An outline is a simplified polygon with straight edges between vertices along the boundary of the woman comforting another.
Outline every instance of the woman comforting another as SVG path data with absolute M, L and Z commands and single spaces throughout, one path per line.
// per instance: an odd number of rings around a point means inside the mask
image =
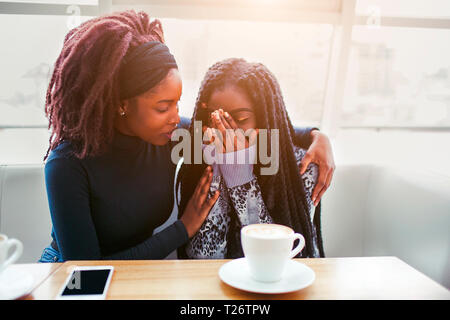
M 143 12 L 126 11 L 94 18 L 73 29 L 65 36 L 63 49 L 56 62 L 47 93 L 45 109 L 51 131 L 50 144 L 45 160 L 45 178 L 52 223 L 52 242 L 43 252 L 40 262 L 58 262 L 70 260 L 131 259 L 161 259 L 187 242 L 200 228 L 218 197 L 207 197 L 213 174 L 206 169 L 194 182 L 193 193 L 178 220 L 163 230 L 154 234 L 153 230 L 168 220 L 173 208 L 173 187 L 176 165 L 171 160 L 171 151 L 174 145 L 170 138 L 177 125 L 188 125 L 189 119 L 179 119 L 178 102 L 182 93 L 182 83 L 176 61 L 165 44 L 161 24 Z M 311 142 L 311 129 L 299 129 L 296 136 L 299 144 L 309 148 L 312 162 L 332 163 L 331 147 L 325 135 L 315 133 Z M 330 172 L 330 165 L 323 165 L 324 172 Z

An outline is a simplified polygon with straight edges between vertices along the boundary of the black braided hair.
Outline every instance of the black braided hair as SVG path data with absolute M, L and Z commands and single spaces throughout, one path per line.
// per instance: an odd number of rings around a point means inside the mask
M 287 113 L 279 84 L 273 74 L 262 63 L 249 63 L 243 59 L 231 58 L 216 63 L 209 68 L 202 82 L 196 102 L 190 128 L 191 137 L 193 135 L 194 121 L 201 121 L 207 123 L 209 113 L 200 106 L 202 102 L 206 103 L 215 90 L 219 90 L 229 85 L 237 86 L 245 91 L 255 106 L 256 123 L 258 128 L 279 129 L 279 154 L 283 155 L 279 160 L 279 171 L 273 175 L 260 175 L 261 164 L 256 164 L 254 171 L 261 189 L 264 202 L 274 222 L 280 224 L 287 225 L 305 237 L 306 244 L 299 257 L 314 257 L 313 239 L 317 236 L 320 256 L 324 257 L 324 253 L 320 228 L 320 205 L 316 207 L 314 218 L 315 231 L 310 218 L 303 181 L 300 175 L 293 148 L 295 132 Z M 179 216 L 183 212 L 207 164 L 182 164 L 177 180 L 177 191 L 180 186 L 180 193 Z M 183 257 L 183 250 L 179 250 L 179 255 Z M 270 153 L 270 134 L 268 148 Z

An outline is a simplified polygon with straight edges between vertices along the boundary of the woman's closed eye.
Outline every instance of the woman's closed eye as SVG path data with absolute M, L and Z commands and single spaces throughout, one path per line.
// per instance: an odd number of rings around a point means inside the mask
M 235 119 L 236 123 L 245 123 L 249 118 L 250 117 L 246 117 L 244 118 L 239 118 Z
M 157 112 L 162 113 L 168 112 L 171 106 L 172 105 L 164 105 L 166 106 L 161 106 L 157 108 L 156 109 Z M 179 108 L 178 103 L 176 103 L 175 106 L 178 112 Z
M 164 113 L 168 111 L 170 109 L 167 107 L 163 107 L 165 108 L 157 108 L 156 111 L 160 113 Z

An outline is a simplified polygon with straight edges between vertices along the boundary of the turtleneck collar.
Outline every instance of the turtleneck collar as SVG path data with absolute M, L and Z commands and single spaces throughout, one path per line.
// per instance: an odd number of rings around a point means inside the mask
M 136 136 L 132 136 L 126 135 L 122 133 L 119 130 L 115 129 L 114 130 L 113 147 L 115 148 L 131 150 L 134 149 L 138 149 L 142 147 L 146 144 L 146 142 L 140 138 Z

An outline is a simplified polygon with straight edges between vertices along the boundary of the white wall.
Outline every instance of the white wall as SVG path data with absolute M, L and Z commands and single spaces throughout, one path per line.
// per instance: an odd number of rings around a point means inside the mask
M 365 221 L 364 254 L 369 256 L 380 255 L 394 255 L 441 283 L 450 289 L 450 178 L 423 169 L 412 170 L 399 167 L 373 167 L 367 200 Z
M 338 166 L 332 184 L 323 199 L 322 221 L 325 252 L 327 257 L 357 256 L 396 256 L 441 284 L 450 289 L 450 177 L 425 170 L 413 170 L 400 167 L 374 166 Z
M 364 237 L 364 212 L 366 208 L 367 196 L 371 169 L 370 165 L 357 166 L 359 165 L 341 166 L 337 165 L 331 185 L 323 197 L 322 202 L 322 232 L 324 244 L 325 256 L 330 257 L 355 256 L 362 256 L 364 253 L 363 241 Z
M 43 165 L 24 165 L 4 166 L 0 165 L 0 232 L 5 234 L 10 238 L 16 238 L 23 242 L 24 246 L 23 253 L 17 263 L 33 263 L 38 261 L 43 249 L 50 244 L 51 238 L 51 220 L 45 187 Z

